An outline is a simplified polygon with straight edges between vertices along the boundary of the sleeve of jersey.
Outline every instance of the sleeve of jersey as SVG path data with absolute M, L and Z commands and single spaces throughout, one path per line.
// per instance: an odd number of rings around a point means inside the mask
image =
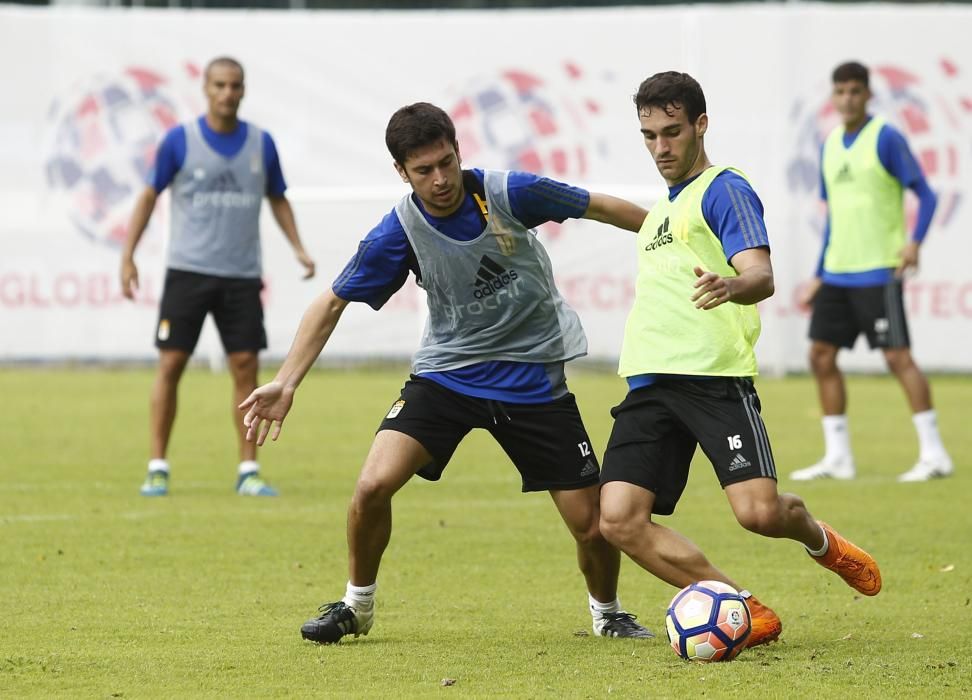
M 271 135 L 265 131 L 263 133 L 263 145 L 264 165 L 267 178 L 267 183 L 266 194 L 270 196 L 281 196 L 285 193 L 287 186 L 284 178 L 278 153 Z
M 332 284 L 332 290 L 341 299 L 366 303 L 377 311 L 405 284 L 410 268 L 411 247 L 396 214 L 392 211 L 359 243 L 358 250 Z
M 910 149 L 905 138 L 900 132 L 889 125 L 885 125 L 880 132 L 878 142 L 878 153 L 880 161 L 887 171 L 906 187 L 914 191 L 920 201 L 913 236 L 914 241 L 921 242 L 927 233 L 937 204 L 937 197 L 929 186 L 917 161 Z
M 158 148 L 155 160 L 147 178 L 147 184 L 153 187 L 157 193 L 161 193 L 172 181 L 177 173 L 183 166 L 186 154 L 186 139 L 184 126 L 179 125 L 169 130 L 164 137 Z
M 528 173 L 515 171 L 509 173 L 508 184 L 508 191 L 513 215 L 529 229 L 550 221 L 561 223 L 568 218 L 581 218 L 589 206 L 590 196 L 587 190 L 575 187 L 547 178 Z
M 706 222 L 720 240 L 727 261 L 743 250 L 761 247 L 769 247 L 768 234 L 765 226 L 763 205 L 748 181 L 734 173 L 727 171 L 718 175 L 703 197 L 702 208 Z

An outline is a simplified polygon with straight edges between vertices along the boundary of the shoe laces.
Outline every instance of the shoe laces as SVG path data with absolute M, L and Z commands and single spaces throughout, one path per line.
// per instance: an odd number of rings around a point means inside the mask
M 834 567 L 846 578 L 862 579 L 867 578 L 867 564 L 848 553 L 842 552 L 834 563 Z
M 602 613 L 602 618 L 607 621 L 603 628 L 610 631 L 628 630 L 626 631 L 638 631 L 644 629 L 642 626 L 636 623 L 637 616 L 628 612 L 620 611 L 618 612 L 612 612 Z
M 339 614 L 346 609 L 353 615 L 353 613 L 347 604 L 342 601 L 335 601 L 337 602 L 326 603 L 320 606 L 318 610 L 320 614 L 317 619 L 323 619 L 332 613 Z

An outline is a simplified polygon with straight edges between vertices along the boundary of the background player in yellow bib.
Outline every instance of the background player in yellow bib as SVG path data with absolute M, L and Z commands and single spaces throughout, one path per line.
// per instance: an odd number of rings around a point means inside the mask
M 612 412 L 615 422 L 602 465 L 601 530 L 604 536 L 646 570 L 678 588 L 711 578 L 741 588 L 708 561 L 699 548 L 676 532 L 651 520 L 653 515 L 672 515 L 686 484 L 692 456 L 700 444 L 714 468 L 739 524 L 762 536 L 799 540 L 818 563 L 832 570 L 863 595 L 876 595 L 881 587 L 880 571 L 872 557 L 811 516 L 799 496 L 779 493 L 771 448 L 751 377 L 757 373 L 754 349 L 760 326 L 755 304 L 773 294 L 774 284 L 762 204 L 742 172 L 711 165 L 703 145 L 708 122 L 704 95 L 698 82 L 685 73 L 663 72 L 646 79 L 634 98 L 645 143 L 669 189 L 669 196 L 654 205 L 637 236 L 638 271 L 635 300 L 626 325 L 619 372 L 628 381 L 629 393 Z M 749 647 L 777 639 L 783 626 L 774 611 L 748 596 L 753 624 Z
M 840 64 L 833 72 L 832 102 L 842 121 L 826 139 L 821 160 L 822 197 L 828 204 L 827 228 L 815 279 L 803 296 L 803 305 L 813 305 L 809 334 L 812 342 L 808 358 L 818 386 L 826 451 L 822 461 L 790 474 L 796 481 L 823 478 L 851 479 L 856 475 L 847 426 L 845 382 L 836 360 L 841 347 L 852 347 L 860 333 L 865 333 L 871 348 L 881 348 L 888 366 L 906 393 L 920 445 L 919 459 L 898 481 L 921 481 L 950 475 L 954 468 L 939 435 L 928 382 L 913 360 L 903 300 L 902 278 L 905 272 L 918 266 L 920 244 L 926 234 L 937 202 L 902 134 L 879 117 L 868 115 L 867 106 L 870 97 L 868 69 L 858 62 Z M 916 224 L 911 237 L 907 238 L 903 202 L 903 188 L 911 188 L 920 199 Z

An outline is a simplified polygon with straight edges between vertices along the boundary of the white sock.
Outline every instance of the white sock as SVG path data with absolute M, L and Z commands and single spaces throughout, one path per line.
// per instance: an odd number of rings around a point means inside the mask
M 825 415 L 822 419 L 822 423 L 825 441 L 825 453 L 824 460 L 829 463 L 852 458 L 847 416 L 843 415 Z
M 374 596 L 376 589 L 377 583 L 361 587 L 355 586 L 349 581 L 346 588 L 346 593 L 343 599 L 344 604 L 357 610 L 370 610 L 374 603 Z
M 169 473 L 170 467 L 166 459 L 155 458 L 148 461 L 148 472 L 159 471 Z
M 239 463 L 238 470 L 238 474 L 246 474 L 260 471 L 259 470 L 259 463 L 254 460 L 244 460 Z
M 813 550 L 805 546 L 805 547 L 810 555 L 816 557 L 822 557 L 828 552 L 829 548 L 829 539 L 824 529 L 818 525 L 820 529 L 823 536 L 824 542 L 822 546 L 819 550 Z
M 938 430 L 936 413 L 934 409 L 913 414 L 912 419 L 918 435 L 920 448 L 920 459 L 937 458 L 947 455 Z
M 606 613 L 612 613 L 621 611 L 621 607 L 618 597 L 608 603 L 603 603 L 596 600 L 593 596 L 589 594 L 589 606 L 592 616 L 595 620 L 600 619 Z

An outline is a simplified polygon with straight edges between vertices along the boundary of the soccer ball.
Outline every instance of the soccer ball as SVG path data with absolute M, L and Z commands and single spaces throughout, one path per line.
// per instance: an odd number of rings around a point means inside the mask
M 745 648 L 751 629 L 751 615 L 744 599 L 735 589 L 724 583 L 710 580 L 690 584 L 675 595 L 668 608 L 666 616 L 666 626 L 670 643 L 675 653 L 684 659 L 696 661 L 728 661 L 733 659 Z

